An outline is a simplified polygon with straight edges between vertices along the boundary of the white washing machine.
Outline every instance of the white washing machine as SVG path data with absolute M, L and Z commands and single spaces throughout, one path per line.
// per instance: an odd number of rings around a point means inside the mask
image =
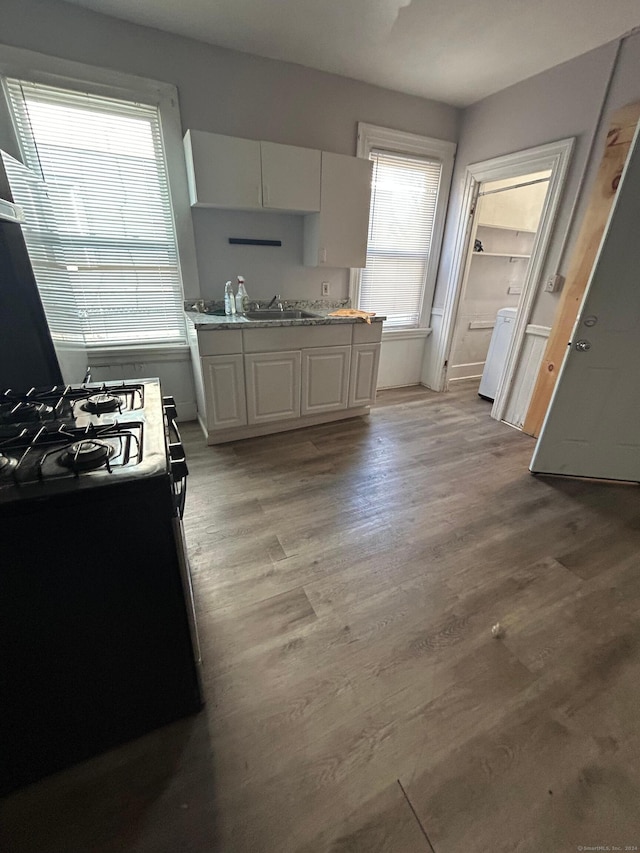
M 504 308 L 497 311 L 496 321 L 489 347 L 478 393 L 481 397 L 493 401 L 495 397 L 506 359 L 517 315 L 517 308 Z

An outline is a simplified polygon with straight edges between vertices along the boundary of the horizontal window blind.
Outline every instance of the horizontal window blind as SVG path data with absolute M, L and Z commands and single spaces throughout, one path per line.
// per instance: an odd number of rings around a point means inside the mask
M 28 169 L 7 168 L 14 199 L 25 208 L 24 234 L 53 339 L 74 341 L 91 346 L 113 346 L 185 342 L 182 288 L 158 108 L 11 79 L 7 80 L 7 88 Z
M 415 156 L 373 149 L 369 155 L 374 163 L 366 269 L 361 273 L 359 308 L 387 315 L 386 328 L 397 329 L 418 327 L 420 317 L 435 220 L 442 168 L 440 162 Z

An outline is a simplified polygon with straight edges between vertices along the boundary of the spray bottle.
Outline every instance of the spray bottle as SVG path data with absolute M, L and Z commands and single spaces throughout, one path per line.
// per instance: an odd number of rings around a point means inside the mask
M 245 287 L 245 280 L 243 276 L 237 276 L 238 287 L 235 299 L 236 313 L 239 315 L 244 315 L 247 311 L 249 307 L 249 299 Z
M 231 281 L 227 281 L 225 285 L 224 298 L 225 316 L 234 316 L 236 313 L 236 304 Z

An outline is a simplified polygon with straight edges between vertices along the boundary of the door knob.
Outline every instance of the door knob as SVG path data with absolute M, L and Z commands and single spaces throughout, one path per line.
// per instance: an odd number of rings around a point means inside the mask
M 588 351 L 591 347 L 590 341 L 584 340 L 580 340 L 575 343 L 575 347 L 576 351 L 580 352 L 584 352 Z

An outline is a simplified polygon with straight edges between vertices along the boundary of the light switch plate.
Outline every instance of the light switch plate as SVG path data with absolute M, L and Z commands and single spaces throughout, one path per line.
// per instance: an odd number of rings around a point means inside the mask
M 328 281 L 323 281 L 321 287 L 321 295 L 324 296 L 329 296 L 330 294 L 330 282 Z
M 554 293 L 560 291 L 564 282 L 564 277 L 559 274 L 554 274 L 556 275 L 549 276 L 545 283 L 545 287 L 544 288 L 545 292 Z

